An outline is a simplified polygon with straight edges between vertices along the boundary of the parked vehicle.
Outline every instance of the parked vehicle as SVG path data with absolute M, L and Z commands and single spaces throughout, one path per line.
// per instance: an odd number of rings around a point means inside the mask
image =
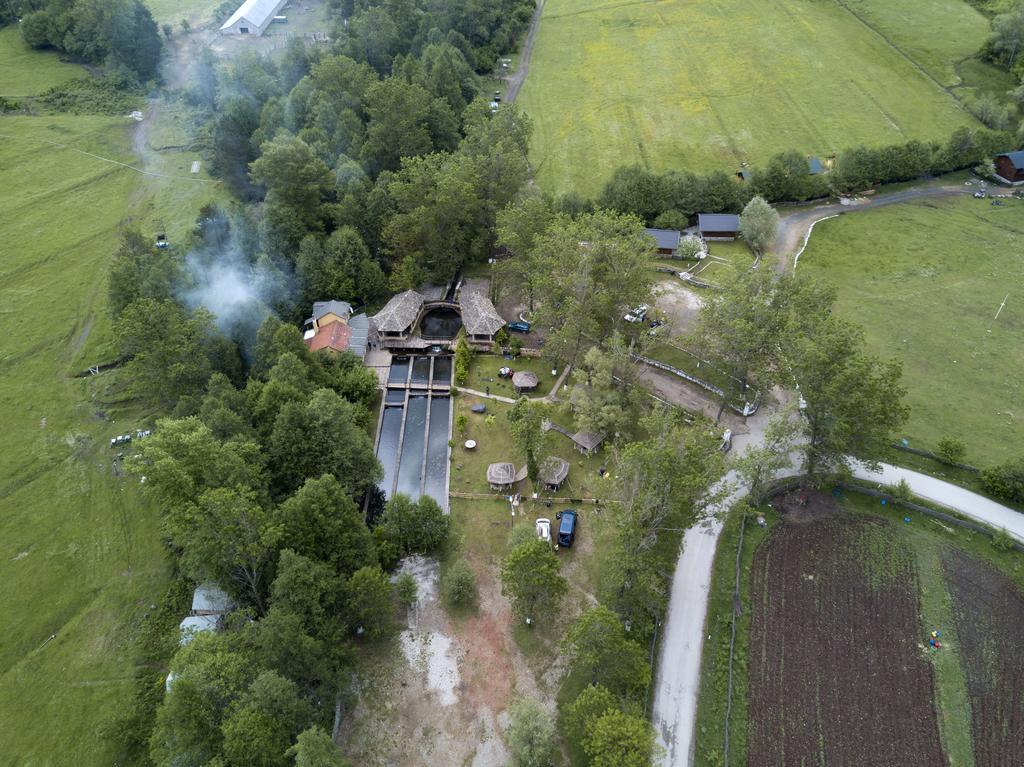
M 654 336 L 658 334 L 659 330 L 665 323 L 661 320 L 654 320 L 649 323 L 648 335 Z
M 498 374 L 500 378 L 511 378 L 514 374 L 514 370 L 509 367 L 503 367 L 499 369 Z
M 624 320 L 631 323 L 643 322 L 649 310 L 649 305 L 644 304 L 630 310 L 630 312 L 625 315 Z
M 557 543 L 559 547 L 571 547 L 574 541 L 577 526 L 578 516 L 576 511 L 572 509 L 566 509 L 556 514 L 556 519 L 560 520 Z
M 547 542 L 551 542 L 551 523 L 549 519 L 545 518 L 538 518 L 535 523 L 535 528 L 538 539 Z
M 983 199 L 987 196 L 985 191 L 977 191 L 972 195 L 976 198 Z
M 531 327 L 530 323 L 522 321 L 516 321 L 507 324 L 507 326 L 509 331 L 523 333 L 529 333 Z

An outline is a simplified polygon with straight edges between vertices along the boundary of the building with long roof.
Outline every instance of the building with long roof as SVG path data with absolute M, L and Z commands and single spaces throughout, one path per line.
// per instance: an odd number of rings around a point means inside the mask
M 288 0 L 246 0 L 225 22 L 220 29 L 222 35 L 253 35 L 258 36 L 263 34 L 283 7 L 287 4 Z

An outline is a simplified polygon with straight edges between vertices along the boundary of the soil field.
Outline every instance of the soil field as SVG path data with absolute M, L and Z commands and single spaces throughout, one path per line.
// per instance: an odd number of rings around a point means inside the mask
M 932 666 L 919 648 L 921 632 L 913 552 L 879 520 L 835 514 L 840 508 L 830 497 L 813 495 L 802 504 L 791 498 L 791 511 L 759 548 L 754 558 L 751 588 L 753 611 L 750 627 L 748 700 L 748 763 L 751 767 L 785 765 L 900 765 L 904 767 L 945 764 L 934 707 Z
M 951 596 L 972 713 L 972 730 L 976 767 L 1006 767 L 1020 763 L 1024 752 L 1024 658 L 1015 645 L 1024 632 L 1024 596 L 1012 582 L 990 566 L 959 551 L 949 549 L 943 557 L 943 568 Z

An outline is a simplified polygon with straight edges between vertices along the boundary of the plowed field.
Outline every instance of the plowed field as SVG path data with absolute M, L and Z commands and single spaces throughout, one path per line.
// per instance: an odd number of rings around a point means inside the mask
M 921 634 L 917 581 L 913 553 L 883 520 L 829 513 L 832 499 L 813 495 L 799 513 L 777 526 L 756 552 L 751 579 L 752 616 L 749 650 L 748 714 L 748 763 L 750 767 L 888 765 L 931 767 L 945 764 L 934 707 L 932 668 L 919 646 Z
M 1019 647 L 1024 631 L 1024 596 L 1008 579 L 985 563 L 956 550 L 950 550 L 943 557 L 943 568 L 953 601 L 954 613 L 961 644 L 960 650 L 971 704 L 972 730 L 976 767 L 1009 767 L 1021 764 L 1024 759 L 1024 658 Z

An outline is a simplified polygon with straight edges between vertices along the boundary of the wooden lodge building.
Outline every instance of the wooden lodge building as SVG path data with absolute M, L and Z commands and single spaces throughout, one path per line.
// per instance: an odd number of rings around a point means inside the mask
M 1002 180 L 1013 185 L 1024 184 L 1024 151 L 1016 151 L 997 155 L 994 160 L 996 175 Z

